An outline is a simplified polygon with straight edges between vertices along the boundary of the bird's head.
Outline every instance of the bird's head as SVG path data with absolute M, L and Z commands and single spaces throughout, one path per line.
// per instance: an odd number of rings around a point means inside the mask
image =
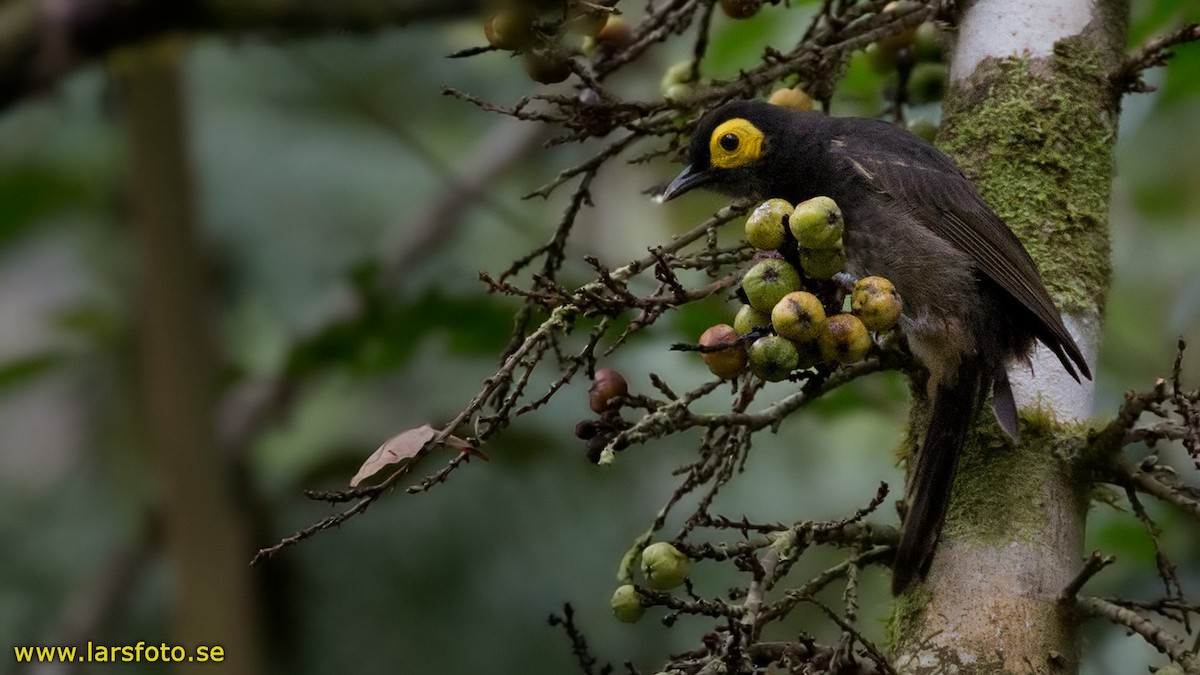
M 699 187 L 735 197 L 762 199 L 779 195 L 780 186 L 791 175 L 794 179 L 797 167 L 789 165 L 802 158 L 788 158 L 795 147 L 807 116 L 821 113 L 800 113 L 760 101 L 734 101 L 713 109 L 700 120 L 693 134 L 687 155 L 688 164 L 663 192 L 660 199 L 666 201 Z

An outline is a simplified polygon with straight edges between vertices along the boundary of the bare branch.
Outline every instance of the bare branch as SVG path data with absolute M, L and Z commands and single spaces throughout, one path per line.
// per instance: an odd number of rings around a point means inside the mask
M 1063 590 L 1060 597 L 1063 601 L 1070 601 L 1074 600 L 1084 585 L 1101 570 L 1115 562 L 1115 558 L 1111 556 L 1102 556 L 1099 551 L 1095 551 L 1085 561 L 1084 566 L 1076 577 Z
M 1113 482 L 1122 485 L 1131 486 L 1141 492 L 1152 495 L 1177 507 L 1185 513 L 1200 522 L 1200 490 L 1182 485 L 1172 472 L 1156 465 L 1148 471 L 1138 464 L 1122 459 L 1114 468 Z
M 1200 660 L 1195 653 L 1190 651 L 1181 640 L 1136 611 L 1099 598 L 1085 597 L 1076 599 L 1076 607 L 1086 615 L 1105 619 L 1122 626 L 1141 637 L 1149 644 L 1181 666 L 1189 673 L 1200 673 Z
M 156 0 L 77 0 L 69 2 L 45 2 L 41 0 L 8 0 L 0 9 L 0 109 L 6 108 L 26 95 L 46 89 L 85 63 L 101 58 L 119 47 L 171 32 L 248 31 L 269 31 L 273 34 L 307 35 L 346 30 L 374 30 L 418 21 L 468 15 L 477 9 L 475 0 L 343 0 L 335 3 L 318 0 L 191 0 L 187 2 L 160 2 Z
M 1113 81 L 1120 91 L 1129 92 L 1149 92 L 1155 90 L 1141 79 L 1144 71 L 1151 68 L 1165 66 L 1168 60 L 1175 55 L 1170 48 L 1186 43 L 1200 40 L 1200 24 L 1192 24 L 1186 25 L 1174 32 L 1156 37 L 1138 48 L 1131 53 L 1124 64 L 1113 76 Z

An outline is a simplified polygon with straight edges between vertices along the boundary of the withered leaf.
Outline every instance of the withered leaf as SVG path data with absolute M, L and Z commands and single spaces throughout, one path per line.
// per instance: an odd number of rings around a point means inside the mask
M 350 487 L 356 487 L 364 480 L 374 475 L 385 467 L 413 459 L 429 441 L 440 432 L 429 425 L 425 424 L 402 432 L 385 441 L 380 447 L 367 458 L 350 482 Z M 466 441 L 455 436 L 449 436 L 441 442 L 445 446 L 483 458 L 488 459 L 486 455 L 474 448 Z

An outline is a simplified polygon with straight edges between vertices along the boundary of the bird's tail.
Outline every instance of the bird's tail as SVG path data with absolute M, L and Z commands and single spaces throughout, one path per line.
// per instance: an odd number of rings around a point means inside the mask
M 947 510 L 961 450 L 980 407 L 980 403 L 993 379 L 965 360 L 954 384 L 938 386 L 930 420 L 923 444 L 917 456 L 908 490 L 908 507 L 893 565 L 893 594 L 899 594 L 915 581 L 924 578 L 932 561 Z

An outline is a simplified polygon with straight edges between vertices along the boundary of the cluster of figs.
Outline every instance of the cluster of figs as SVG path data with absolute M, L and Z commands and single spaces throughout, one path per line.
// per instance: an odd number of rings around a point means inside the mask
M 890 330 L 900 318 L 903 303 L 893 284 L 886 278 L 871 275 L 855 282 L 845 273 L 846 259 L 843 243 L 844 223 L 840 209 L 833 199 L 821 196 L 793 205 L 782 199 L 771 199 L 758 206 L 746 221 L 745 240 L 759 251 L 741 280 L 738 296 L 744 303 L 730 323 L 710 326 L 700 337 L 698 348 L 710 372 L 723 379 L 733 379 L 748 371 L 764 381 L 779 381 L 824 361 L 854 363 L 865 358 L 874 342 L 870 334 Z M 848 302 L 844 290 L 850 289 Z

